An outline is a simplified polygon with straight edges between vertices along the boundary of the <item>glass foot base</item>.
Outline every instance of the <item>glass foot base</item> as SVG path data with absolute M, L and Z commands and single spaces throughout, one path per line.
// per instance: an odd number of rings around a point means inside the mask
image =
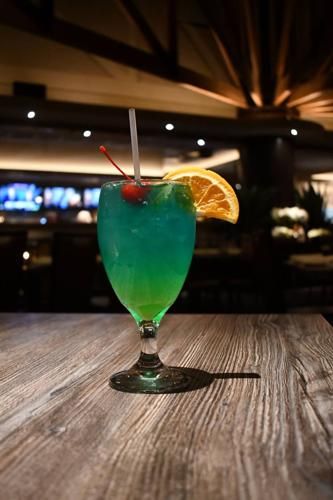
M 169 367 L 164 366 L 159 370 L 157 374 L 152 372 L 147 371 L 144 373 L 136 366 L 126 371 L 118 372 L 111 377 L 109 382 L 111 387 L 117 390 L 125 392 L 159 394 L 177 392 L 187 388 L 190 382 L 190 377 L 179 368 Z

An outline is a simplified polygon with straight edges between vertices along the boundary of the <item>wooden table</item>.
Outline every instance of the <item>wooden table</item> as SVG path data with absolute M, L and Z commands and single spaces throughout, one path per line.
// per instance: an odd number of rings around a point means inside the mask
M 136 360 L 139 348 L 132 321 L 127 315 L 0 315 L 0 500 L 69 500 L 84 499 L 137 500 L 284 499 L 320 500 L 333 498 L 332 447 L 333 412 L 333 329 L 321 316 L 166 316 L 160 332 L 161 357 L 168 363 L 205 371 L 197 372 L 199 389 L 177 394 L 140 395 L 117 392 L 107 387 L 110 373 L 128 366 Z

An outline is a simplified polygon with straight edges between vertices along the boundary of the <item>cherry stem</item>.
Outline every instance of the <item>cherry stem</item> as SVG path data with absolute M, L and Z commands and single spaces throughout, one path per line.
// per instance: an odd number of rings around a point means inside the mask
M 100 152 L 102 152 L 113 165 L 113 166 L 117 168 L 118 170 L 127 180 L 132 181 L 134 180 L 126 174 L 114 161 L 109 154 L 105 147 L 106 146 L 101 145 L 99 148 Z

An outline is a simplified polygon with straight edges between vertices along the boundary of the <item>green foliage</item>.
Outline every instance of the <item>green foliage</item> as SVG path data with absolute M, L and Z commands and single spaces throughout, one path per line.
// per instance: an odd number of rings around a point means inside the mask
M 325 213 L 326 204 L 324 196 L 320 193 L 315 190 L 313 186 L 309 183 L 306 187 L 296 192 L 296 201 L 297 205 L 303 208 L 307 211 L 309 215 L 309 219 L 308 224 L 309 228 L 318 228 L 326 226 L 327 224 Z

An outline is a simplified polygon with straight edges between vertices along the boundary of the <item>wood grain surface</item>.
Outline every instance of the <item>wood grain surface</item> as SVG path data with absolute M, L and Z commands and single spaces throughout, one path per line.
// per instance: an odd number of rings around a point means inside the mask
M 132 319 L 124 315 L 0 315 L 0 500 L 71 500 L 84 499 L 137 500 L 284 499 L 321 500 L 333 498 L 332 438 L 333 428 L 333 329 L 322 317 L 313 315 L 167 316 L 160 329 L 159 342 L 162 359 L 169 364 L 204 370 L 210 374 L 210 383 L 200 389 L 178 394 L 148 395 L 121 393 L 108 388 L 109 374 L 130 366 L 138 356 L 139 344 Z

